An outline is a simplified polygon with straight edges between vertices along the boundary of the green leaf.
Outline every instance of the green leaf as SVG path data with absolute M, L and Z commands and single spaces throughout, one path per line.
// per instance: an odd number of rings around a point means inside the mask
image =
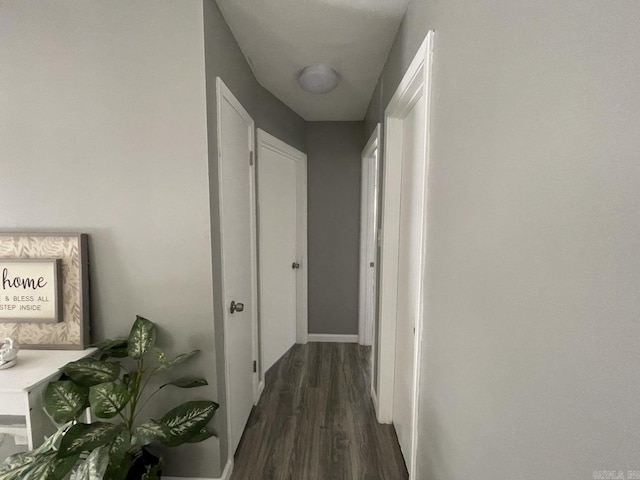
M 0 480 L 23 480 L 31 475 L 31 471 L 38 471 L 46 464 L 53 463 L 53 472 L 59 463 L 54 461 L 56 454 L 54 447 L 60 437 L 64 435 L 71 425 L 71 421 L 65 425 L 61 426 L 56 433 L 46 439 L 44 443 L 39 447 L 32 451 L 16 454 L 6 458 L 0 466 Z M 64 477 L 64 475 L 57 477 L 31 477 L 40 480 L 43 478 L 57 480 Z
M 110 449 L 109 454 L 111 458 L 116 460 L 124 458 L 129 449 L 131 445 L 131 440 L 130 435 L 127 429 L 123 428 L 119 434 L 115 437 L 109 445 Z
M 156 329 L 154 324 L 150 321 L 142 317 L 137 316 L 129 335 L 128 344 L 128 354 L 135 359 L 139 359 L 143 357 L 145 353 L 155 345 Z
M 71 480 L 102 480 L 108 465 L 109 459 L 109 447 L 105 445 L 93 450 L 84 462 L 80 464 L 76 472 L 72 475 Z
M 136 446 L 144 446 L 156 441 L 161 441 L 169 437 L 171 433 L 169 428 L 167 426 L 152 420 L 144 423 L 136 428 L 133 433 L 132 440 L 132 444 Z
M 56 457 L 53 461 L 51 470 L 49 474 L 46 478 L 46 480 L 57 480 L 65 478 L 74 466 L 81 456 L 78 454 L 60 458 Z
M 198 443 L 203 441 L 216 435 L 205 427 L 203 429 L 196 433 L 185 442 L 189 443 Z
M 110 443 L 122 430 L 123 426 L 104 422 L 96 422 L 89 424 L 79 423 L 71 427 L 62 439 L 58 454 L 61 457 L 78 454 L 84 451 L 91 451 L 99 447 Z
M 120 364 L 113 362 L 105 362 L 89 358 L 85 358 L 74 362 L 69 363 L 62 368 L 62 371 L 72 379 L 77 384 L 88 387 L 102 383 L 115 381 L 118 377 L 120 372 Z
M 44 405 L 46 410 L 56 423 L 63 423 L 75 419 L 88 405 L 88 389 L 78 385 L 71 381 L 55 381 L 49 383 L 45 391 L 44 398 Z
M 125 358 L 128 354 L 127 348 L 128 346 L 128 341 L 125 339 L 119 339 L 115 340 L 106 340 L 90 346 L 98 348 L 103 354 L 105 358 L 113 357 L 118 358 Z
M 160 473 L 161 475 L 161 470 L 163 466 L 163 462 L 161 458 L 159 463 L 153 466 L 149 465 L 146 468 L 146 472 L 142 475 L 141 480 L 160 480 L 161 478 Z
M 219 406 L 217 403 L 210 401 L 189 401 L 171 410 L 162 418 L 161 423 L 169 427 L 169 437 L 162 442 L 169 446 L 177 446 L 183 444 L 190 438 L 202 430 L 212 417 Z
M 56 448 L 54 447 L 58 442 L 66 433 L 74 423 L 73 421 L 69 421 L 64 425 L 60 426 L 56 432 L 50 436 L 46 438 L 42 445 L 35 449 L 30 453 L 37 454 L 45 453 Z
M 20 480 L 39 480 L 46 479 L 47 477 L 53 469 L 53 463 L 55 460 L 56 452 L 52 451 L 35 456 L 34 462 L 30 464 L 29 468 L 20 476 Z
M 190 352 L 181 354 L 177 356 L 171 360 L 167 360 L 165 354 L 159 349 L 154 349 L 154 351 L 158 365 L 155 372 L 162 372 L 167 371 L 182 363 L 183 363 L 195 355 L 201 351 L 199 350 L 194 350 Z
M 5 480 L 59 480 L 64 478 L 71 469 L 77 460 L 79 456 L 72 456 L 62 459 L 57 458 L 55 451 L 50 451 L 45 453 L 35 454 L 28 452 L 22 456 L 22 462 L 17 463 L 15 458 L 12 459 L 12 468 L 0 472 L 0 479 Z
M 167 386 L 175 386 L 181 388 L 193 388 L 208 385 L 207 379 L 200 378 L 196 378 L 184 377 L 165 384 L 158 388 L 162 389 Z
M 42 457 L 32 452 L 24 452 L 8 456 L 0 466 L 0 480 L 20 480 L 32 469 L 37 465 L 37 460 Z
M 131 394 L 126 386 L 121 384 L 117 384 L 113 382 L 108 382 L 97 385 L 91 387 L 89 391 L 89 401 L 93 412 L 99 418 L 107 419 L 115 416 L 127 405 L 131 398 Z
M 114 439 L 109 445 L 109 454 L 110 460 L 105 474 L 105 478 L 111 480 L 125 480 L 127 474 L 132 462 L 132 457 L 129 451 L 131 444 L 131 439 L 128 430 L 123 429 Z

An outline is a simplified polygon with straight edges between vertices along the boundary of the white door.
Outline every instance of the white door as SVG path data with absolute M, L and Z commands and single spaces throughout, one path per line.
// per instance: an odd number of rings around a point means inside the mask
M 257 278 L 256 268 L 255 195 L 254 168 L 250 163 L 254 134 L 254 124 L 252 119 L 220 79 L 217 78 L 218 118 L 219 183 L 223 292 L 225 314 L 224 327 L 227 386 L 227 404 L 229 419 L 229 441 L 231 455 L 235 452 L 253 405 L 255 396 L 254 353 L 254 340 L 257 318 L 256 286 Z
M 298 304 L 304 302 L 302 291 L 298 287 L 298 277 L 306 274 L 306 260 L 299 236 L 302 225 L 298 225 L 306 214 L 305 202 L 298 198 L 307 192 L 300 174 L 306 163 L 306 155 L 263 131 L 258 129 L 258 178 L 259 272 L 261 371 L 265 372 L 295 344 L 298 336 Z M 306 314 L 302 313 L 303 321 L 306 325 Z
M 401 190 L 400 197 L 400 216 L 397 301 L 393 421 L 406 464 L 411 466 L 412 442 L 414 379 L 414 360 L 415 330 L 419 315 L 422 265 L 418 259 L 422 259 L 424 205 L 425 201 L 425 168 L 426 160 L 424 154 L 425 130 L 424 96 L 413 107 L 403 121 Z
M 374 329 L 377 270 L 376 259 L 377 255 L 378 207 L 379 190 L 378 186 L 379 162 L 378 152 L 380 135 L 380 127 L 378 123 L 362 153 L 361 204 L 360 274 L 359 313 L 359 344 L 364 345 L 373 345 Z

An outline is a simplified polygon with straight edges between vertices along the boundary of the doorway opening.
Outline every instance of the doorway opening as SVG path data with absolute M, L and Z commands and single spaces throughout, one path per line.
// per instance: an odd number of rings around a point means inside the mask
M 417 432 L 417 413 L 425 295 L 424 294 L 426 248 L 429 130 L 429 117 L 433 34 L 432 30 L 427 35 L 385 111 L 385 139 L 384 186 L 382 202 L 382 237 L 380 275 L 380 289 L 377 386 L 378 421 L 394 424 L 402 452 L 411 478 L 416 476 Z
M 259 281 L 259 302 L 260 392 L 264 387 L 264 374 L 296 343 L 307 344 L 308 319 L 307 217 L 307 156 L 281 140 L 258 128 L 257 133 L 257 186 Z

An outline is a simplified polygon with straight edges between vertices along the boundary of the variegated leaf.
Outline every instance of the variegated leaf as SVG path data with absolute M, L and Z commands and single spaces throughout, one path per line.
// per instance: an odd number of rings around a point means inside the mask
M 68 474 L 80 458 L 80 454 L 63 457 L 57 457 L 53 460 L 52 464 L 52 468 L 50 473 L 46 480 L 56 480 L 66 478 Z
M 201 351 L 199 350 L 194 350 L 190 352 L 178 355 L 174 359 L 170 360 L 166 360 L 164 353 L 160 352 L 158 354 L 158 349 L 156 349 L 156 356 L 158 363 L 156 370 L 156 372 L 162 372 L 170 370 L 176 366 L 186 361 L 195 355 Z
M 109 445 L 110 450 L 109 453 L 110 457 L 117 459 L 124 457 L 126 453 L 129 449 L 131 444 L 131 440 L 130 435 L 127 429 L 123 428 L 121 432 L 117 435 Z
M 58 442 L 66 433 L 70 429 L 73 424 L 73 421 L 70 421 L 65 424 L 59 427 L 57 431 L 46 439 L 41 445 L 32 452 L 34 454 L 39 454 L 47 452 L 55 448 L 55 446 Z
M 116 416 L 128 403 L 131 397 L 129 390 L 125 385 L 119 384 L 112 382 L 108 382 L 97 385 L 91 387 L 89 391 L 89 400 L 93 413 L 99 418 L 107 419 Z
M 53 471 L 55 467 L 56 452 L 53 451 L 38 455 L 36 461 L 31 465 L 30 469 L 21 476 L 21 480 L 42 480 L 47 478 Z
M 151 420 L 144 423 L 136 428 L 133 433 L 131 443 L 136 446 L 144 446 L 156 441 L 160 441 L 166 439 L 171 433 L 168 427 L 155 421 Z
M 203 429 L 212 417 L 219 406 L 217 403 L 210 401 L 189 401 L 173 409 L 162 418 L 161 423 L 169 427 L 169 437 L 162 442 L 169 446 L 176 446 L 185 443 L 190 438 Z
M 123 427 L 120 425 L 102 422 L 95 422 L 90 424 L 79 423 L 71 427 L 62 439 L 59 450 L 59 457 L 77 454 L 86 451 L 91 451 L 98 447 L 108 444 L 120 433 Z
M 113 362 L 98 361 L 90 358 L 86 358 L 67 364 L 61 370 L 72 379 L 77 384 L 88 387 L 102 383 L 115 381 L 118 377 L 120 372 L 120 364 Z
M 78 468 L 71 477 L 71 480 L 102 480 L 106 471 L 109 460 L 109 450 L 108 446 L 102 446 L 92 451 L 91 453 L 84 462 L 80 464 Z
M 158 464 L 152 466 L 148 465 L 146 468 L 147 471 L 142 475 L 141 480 L 161 480 L 161 471 L 164 463 L 161 458 Z
M 135 359 L 139 359 L 143 357 L 145 353 L 155 345 L 156 329 L 154 324 L 150 321 L 142 317 L 137 316 L 129 335 L 128 342 L 128 352 L 131 357 Z
M 0 465 L 0 480 L 24 480 L 31 471 L 37 469 L 42 464 L 46 464 L 52 455 L 56 455 L 54 448 L 57 442 L 67 431 L 71 425 L 71 421 L 58 429 L 58 431 L 46 439 L 44 443 L 33 451 L 20 453 L 7 457 Z M 63 475 L 56 478 L 63 478 Z
M 167 386 L 175 386 L 181 388 L 192 388 L 209 385 L 206 379 L 200 378 L 184 377 L 167 383 L 158 388 L 163 388 Z
M 104 477 L 110 480 L 124 480 L 131 464 L 131 455 L 129 451 L 131 444 L 131 438 L 128 429 L 123 429 L 114 439 L 109 445 L 109 463 Z
M 102 354 L 102 358 L 106 359 L 110 357 L 119 358 L 125 358 L 128 354 L 127 347 L 127 343 L 128 343 L 126 339 L 118 339 L 116 340 L 107 340 L 89 346 L 98 348 Z
M 157 362 L 161 364 L 166 362 L 166 356 L 165 352 L 161 349 L 155 346 L 152 350 Z
M 24 452 L 22 453 L 14 454 L 5 459 L 1 465 L 0 463 L 0 480 L 19 480 L 25 476 L 36 464 L 38 456 L 31 452 Z
M 60 423 L 67 422 L 76 418 L 88 405 L 88 389 L 78 385 L 71 381 L 57 381 L 49 383 L 45 391 L 44 398 L 45 409 L 56 423 Z

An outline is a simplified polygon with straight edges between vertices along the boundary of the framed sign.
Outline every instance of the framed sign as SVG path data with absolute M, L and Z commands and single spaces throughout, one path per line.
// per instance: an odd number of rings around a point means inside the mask
M 10 337 L 17 340 L 22 349 L 85 349 L 89 341 L 89 281 L 88 238 L 86 234 L 70 233 L 55 233 L 51 234 L 0 232 L 0 338 Z
M 0 259 L 0 322 L 31 322 L 58 323 L 62 318 L 61 299 L 61 259 Z

